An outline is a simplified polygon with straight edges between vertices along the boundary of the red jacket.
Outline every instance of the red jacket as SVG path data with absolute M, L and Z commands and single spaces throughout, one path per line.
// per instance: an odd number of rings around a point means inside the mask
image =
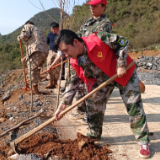
M 88 56 L 93 63 L 98 67 L 107 75 L 110 77 L 117 73 L 117 57 L 113 50 L 106 44 L 99 39 L 96 35 L 96 33 L 94 33 L 87 37 L 82 37 L 87 49 Z M 76 70 L 77 74 L 82 81 L 86 83 L 89 91 L 91 91 L 91 89 L 96 80 L 94 79 L 89 79 L 86 77 L 84 75 L 82 67 L 78 66 L 78 64 L 77 59 L 73 59 L 71 58 L 70 62 L 73 68 Z M 129 80 L 132 75 L 135 68 L 135 65 L 128 69 L 126 74 L 122 77 L 120 78 L 116 78 L 115 81 L 123 86 L 126 86 Z M 127 56 L 127 65 L 131 63 L 133 60 L 129 57 L 131 56 Z

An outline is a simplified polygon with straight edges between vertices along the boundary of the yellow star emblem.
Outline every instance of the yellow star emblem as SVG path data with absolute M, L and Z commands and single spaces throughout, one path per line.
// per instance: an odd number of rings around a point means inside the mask
M 97 57 L 102 57 L 103 56 L 101 51 L 99 51 L 97 55 Z

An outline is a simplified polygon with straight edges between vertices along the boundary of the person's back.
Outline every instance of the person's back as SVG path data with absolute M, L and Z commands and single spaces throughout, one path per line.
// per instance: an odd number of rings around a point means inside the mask
M 57 36 L 58 35 L 54 34 L 51 30 L 51 32 L 49 32 L 47 36 L 46 41 L 49 46 L 49 49 L 53 51 L 56 51 L 56 48 L 54 46 L 54 41 Z
M 28 73 L 31 73 L 31 77 L 33 90 L 33 93 L 39 93 L 38 86 L 38 82 L 40 79 L 40 72 L 39 67 L 42 67 L 45 62 L 46 59 L 48 54 L 48 46 L 45 40 L 44 34 L 43 34 L 41 30 L 40 30 L 36 27 L 35 27 L 33 22 L 27 21 L 23 28 L 22 29 L 21 33 L 17 38 L 18 41 L 25 41 L 26 43 L 26 56 L 22 59 L 22 63 L 25 63 L 27 59 Z M 29 62 L 30 60 L 30 64 L 29 66 Z M 31 67 L 31 71 L 30 69 Z
M 26 40 L 26 46 L 27 48 L 29 53 L 28 53 L 29 55 L 36 51 L 40 51 L 43 52 L 48 53 L 48 47 L 46 42 L 45 37 L 42 31 L 33 25 L 31 24 L 28 24 L 24 25 L 24 26 L 21 32 L 20 37 L 21 39 Z

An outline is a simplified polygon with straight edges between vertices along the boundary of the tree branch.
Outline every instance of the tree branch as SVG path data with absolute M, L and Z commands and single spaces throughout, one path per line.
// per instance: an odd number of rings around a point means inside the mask
M 14 127 L 8 130 L 1 134 L 0 133 L 0 137 L 4 136 L 5 134 L 13 130 L 14 130 L 19 127 L 23 124 L 37 117 L 42 113 L 45 111 L 42 109 L 35 115 L 36 116 L 31 117 L 28 119 L 23 121 Z
M 58 22 L 49 15 L 45 9 L 41 1 L 39 0 L 40 3 L 43 9 L 48 16 L 49 17 L 54 21 L 58 23 Z

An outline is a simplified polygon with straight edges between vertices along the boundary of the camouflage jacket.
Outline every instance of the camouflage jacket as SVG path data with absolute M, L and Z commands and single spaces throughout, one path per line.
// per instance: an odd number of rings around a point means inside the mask
M 117 56 L 117 61 L 118 67 L 121 66 L 125 66 L 126 64 L 126 59 L 128 51 L 127 47 L 129 42 L 128 41 L 128 40 L 123 37 L 119 36 L 115 34 L 108 33 L 103 31 L 97 33 L 97 36 L 105 43 L 111 48 L 114 50 Z M 84 44 L 84 53 L 83 55 L 79 55 L 77 58 L 78 63 L 83 69 L 85 77 L 90 78 L 88 79 L 95 78 L 96 78 L 96 85 L 98 86 L 108 79 L 110 78 L 99 68 L 90 60 L 86 51 L 86 48 Z M 67 83 L 66 91 L 64 92 L 61 103 L 62 103 L 66 105 L 70 105 L 76 92 L 77 91 L 79 86 L 82 82 L 82 81 L 78 76 L 76 72 L 71 65 L 71 76 Z M 85 88 L 87 91 L 87 88 L 85 84 Z
M 81 37 L 86 37 L 91 34 L 98 31 L 105 31 L 109 33 L 111 33 L 112 29 L 111 23 L 110 22 L 108 18 L 103 14 L 104 15 L 102 15 L 99 17 L 95 19 L 92 17 L 91 17 L 85 21 L 83 25 L 82 25 L 77 33 L 78 36 Z
M 30 24 L 26 24 L 22 29 L 21 34 L 16 38 L 22 40 L 22 41 L 26 41 L 26 48 L 27 52 L 29 55 L 30 56 L 33 52 L 37 51 L 44 52 L 48 54 L 49 49 L 44 36 L 41 30 L 40 30 L 36 27 L 35 26 Z

